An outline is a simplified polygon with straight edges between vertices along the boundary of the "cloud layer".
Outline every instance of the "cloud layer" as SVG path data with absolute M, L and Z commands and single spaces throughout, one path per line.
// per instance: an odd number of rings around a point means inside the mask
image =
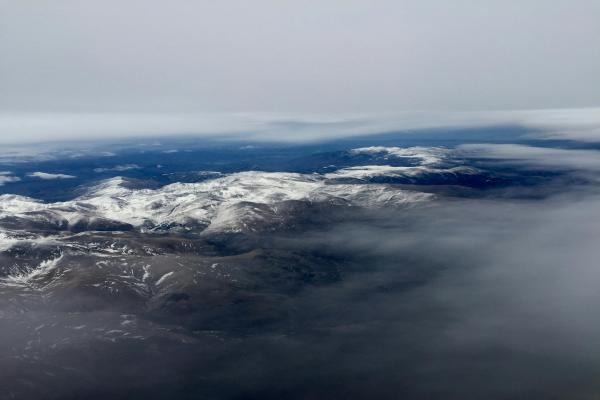
M 471 128 L 509 125 L 522 127 L 530 130 L 530 139 L 565 139 L 589 142 L 600 142 L 600 108 L 580 109 L 563 109 L 507 111 L 458 112 L 423 112 L 312 114 L 292 113 L 83 113 L 56 112 L 46 113 L 26 112 L 0 112 L 0 143 L 13 144 L 67 140 L 80 142 L 85 140 L 181 136 L 206 137 L 235 140 L 286 142 L 308 142 L 394 131 L 415 131 L 432 128 Z M 497 140 L 506 140 L 499 131 Z
M 382 1 L 328 0 L 300 4 L 271 0 L 219 2 L 193 2 L 177 0 L 167 5 L 159 1 L 90 1 L 83 4 L 65 0 L 42 4 L 28 0 L 1 4 L 0 52 L 4 55 L 0 68 L 0 109 L 10 118 L 19 113 L 29 113 L 19 122 L 6 126 L 5 116 L 0 123 L 2 141 L 33 140 L 140 134 L 239 131 L 237 122 L 207 123 L 205 113 L 268 113 L 304 115 L 352 116 L 425 110 L 456 111 L 590 107 L 600 105 L 598 73 L 600 69 L 600 27 L 596 17 L 600 12 L 599 3 L 591 0 L 556 0 L 489 1 L 483 4 L 460 0 L 449 3 L 437 0 Z M 241 125 L 242 131 L 252 130 L 252 126 Z M 194 116 L 181 118 L 178 113 Z

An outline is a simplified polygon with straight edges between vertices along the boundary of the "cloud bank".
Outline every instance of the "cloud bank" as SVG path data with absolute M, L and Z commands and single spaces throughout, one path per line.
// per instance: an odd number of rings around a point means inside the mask
M 458 146 L 458 154 L 466 157 L 499 161 L 525 166 L 536 167 L 540 169 L 556 169 L 554 168 L 596 171 L 600 170 L 600 151 L 596 150 L 580 150 L 538 147 L 513 144 L 467 144 Z
M 168 137 L 177 136 L 206 137 L 233 140 L 287 142 L 311 142 L 395 131 L 415 131 L 433 128 L 467 128 L 512 125 L 530 129 L 530 138 L 545 139 L 566 139 L 600 143 L 600 108 L 525 111 L 465 112 L 424 112 L 331 114 L 225 113 L 14 113 L 0 112 L 0 143 L 13 144 L 71 140 L 78 141 L 105 139 L 115 140 L 130 137 Z

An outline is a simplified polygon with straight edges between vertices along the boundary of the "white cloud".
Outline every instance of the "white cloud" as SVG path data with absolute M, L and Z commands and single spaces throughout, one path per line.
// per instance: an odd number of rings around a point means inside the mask
M 114 171 L 116 172 L 120 172 L 137 169 L 141 169 L 140 165 L 134 164 L 126 164 L 122 165 L 118 165 L 113 167 L 107 168 L 95 168 L 94 171 L 98 173 Z
M 19 177 L 13 176 L 11 172 L 9 171 L 0 171 L 0 186 L 2 186 L 7 183 L 16 182 L 20 181 L 21 180 Z
M 77 178 L 76 177 L 76 176 L 64 174 L 57 174 L 41 172 L 36 172 L 28 174 L 29 177 L 33 177 L 45 180 L 67 179 Z

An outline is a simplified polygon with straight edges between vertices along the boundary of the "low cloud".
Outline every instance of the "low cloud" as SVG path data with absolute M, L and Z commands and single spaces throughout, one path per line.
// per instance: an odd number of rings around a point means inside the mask
M 319 372 L 339 382 L 338 390 L 353 384 L 346 377 L 362 373 L 365 381 L 378 381 L 377 397 L 437 398 L 436 394 L 444 392 L 444 398 L 514 398 L 524 394 L 533 399 L 552 397 L 582 399 L 594 397 L 598 392 L 595 375 L 600 359 L 597 343 L 600 327 L 592 306 L 600 301 L 597 285 L 600 273 L 596 267 L 600 254 L 596 238 L 600 235 L 599 198 L 593 195 L 581 196 L 558 197 L 542 201 L 500 201 L 466 200 L 395 215 L 385 212 L 368 222 L 346 223 L 331 230 L 298 237 L 291 242 L 302 248 L 326 250 L 356 260 L 363 273 L 347 275 L 338 285 L 309 291 L 291 307 L 298 313 L 298 326 L 316 329 L 301 347 L 290 338 L 289 356 L 295 347 L 315 356 L 294 355 L 306 373 L 302 378 L 286 375 L 285 379 L 295 381 L 315 379 L 308 366 L 319 365 Z M 368 385 L 356 384 L 358 399 L 368 394 Z M 274 348 L 286 347 L 274 342 Z
M 120 172 L 132 170 L 141 169 L 140 165 L 134 164 L 125 164 L 123 165 L 118 165 L 113 167 L 107 168 L 96 168 L 95 167 L 94 172 L 100 173 L 105 172 Z
M 459 154 L 466 157 L 499 161 L 503 161 L 526 166 L 548 169 L 556 168 L 595 171 L 600 170 L 600 151 L 592 150 L 578 150 L 540 147 L 512 144 L 466 144 L 458 147 Z
M 21 180 L 19 177 L 13 176 L 11 172 L 7 171 L 0 171 L 0 186 L 2 186 L 6 184 L 6 183 L 17 182 Z
M 76 177 L 76 176 L 64 174 L 58 174 L 42 172 L 35 172 L 28 174 L 28 176 L 45 180 L 69 179 L 77 178 Z

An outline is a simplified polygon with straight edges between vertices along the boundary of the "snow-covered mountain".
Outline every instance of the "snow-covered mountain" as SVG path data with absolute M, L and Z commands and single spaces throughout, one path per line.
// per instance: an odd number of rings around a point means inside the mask
M 46 203 L 32 198 L 14 195 L 0 195 L 0 225 L 6 229 L 28 229 L 33 231 L 41 229 L 83 231 L 90 230 L 165 229 L 180 227 L 199 229 L 207 233 L 241 231 L 261 223 L 268 224 L 284 220 L 290 211 L 289 202 L 316 203 L 364 207 L 401 206 L 422 202 L 431 198 L 430 194 L 400 189 L 392 185 L 371 183 L 367 180 L 374 176 L 405 176 L 414 177 L 423 174 L 437 174 L 474 173 L 472 169 L 446 164 L 449 150 L 441 148 L 424 148 L 368 147 L 350 150 L 349 154 L 361 154 L 383 159 L 398 158 L 411 160 L 411 165 L 405 166 L 377 165 L 366 165 L 344 168 L 325 174 L 310 174 L 250 171 L 235 173 L 196 183 L 175 183 L 156 189 L 141 189 L 132 187 L 126 178 L 116 177 L 100 182 L 75 199 L 62 202 Z M 4 231 L 2 241 L 8 243 L 14 236 Z M 352 183 L 339 178 L 352 178 Z
M 237 173 L 198 183 L 176 183 L 156 189 L 137 189 L 129 187 L 127 180 L 120 177 L 109 179 L 88 189 L 86 193 L 72 201 L 45 203 L 31 198 L 13 195 L 0 195 L 0 221 L 4 227 L 15 227 L 20 224 L 34 228 L 41 227 L 63 230 L 101 230 L 102 226 L 129 226 L 146 230 L 158 227 L 181 226 L 204 226 L 207 232 L 224 231 L 239 231 L 253 221 L 265 220 L 270 215 L 276 215 L 285 202 L 298 201 L 312 204 L 317 203 L 340 204 L 363 207 L 398 206 L 421 202 L 431 198 L 430 194 L 400 189 L 391 185 L 363 183 L 349 184 L 337 183 L 329 179 L 331 175 L 284 173 L 273 173 L 250 171 Z M 370 171 L 366 166 L 363 171 Z

